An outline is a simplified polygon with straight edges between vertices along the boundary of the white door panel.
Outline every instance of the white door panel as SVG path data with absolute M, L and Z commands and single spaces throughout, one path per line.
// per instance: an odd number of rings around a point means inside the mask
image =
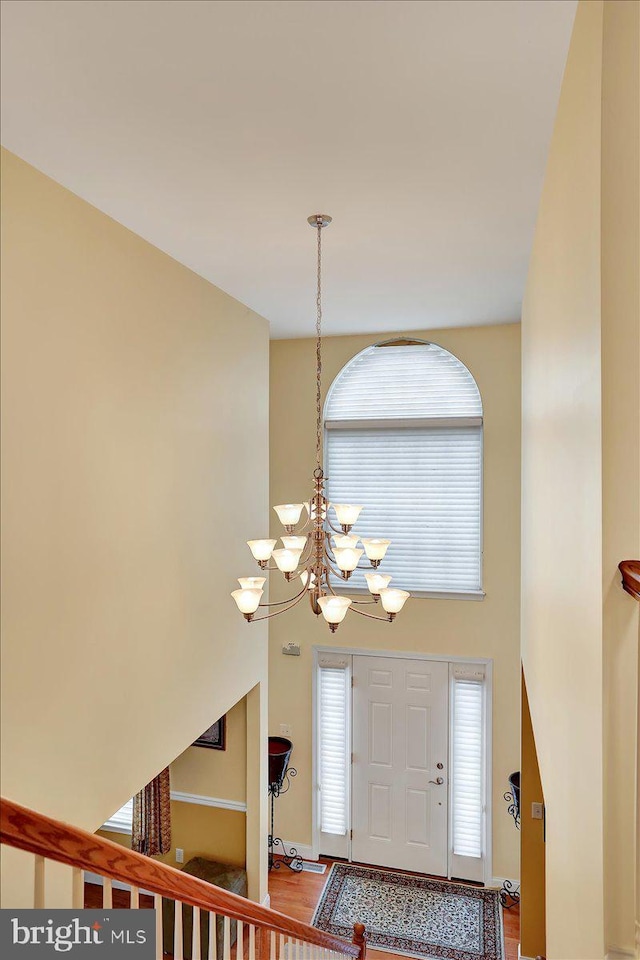
M 443 876 L 447 874 L 447 831 L 448 691 L 448 663 L 358 656 L 353 657 L 353 675 L 352 860 Z

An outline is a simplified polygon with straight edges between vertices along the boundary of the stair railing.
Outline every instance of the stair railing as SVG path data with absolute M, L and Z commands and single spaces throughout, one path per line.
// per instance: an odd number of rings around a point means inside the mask
M 183 960 L 185 949 L 183 933 L 183 907 L 192 908 L 191 941 L 186 948 L 192 960 L 232 960 L 231 920 L 237 921 L 237 936 L 233 951 L 233 960 L 335 960 L 342 957 L 365 959 L 366 951 L 365 930 L 362 924 L 354 924 L 353 941 L 342 939 L 218 887 L 96 835 L 35 812 L 3 797 L 0 801 L 0 843 L 31 853 L 35 857 L 33 907 L 46 908 L 44 900 L 46 862 L 50 860 L 69 865 L 72 869 L 72 907 L 80 910 L 84 905 L 84 870 L 103 877 L 103 909 L 112 908 L 113 880 L 130 887 L 130 907 L 140 908 L 140 891 L 152 893 L 154 901 L 158 960 L 169 954 L 176 960 Z M 163 943 L 163 899 L 174 903 L 173 943 Z M 207 917 L 208 945 L 205 956 L 201 948 L 202 915 Z M 223 935 L 220 955 L 217 944 L 217 919 L 223 916 Z

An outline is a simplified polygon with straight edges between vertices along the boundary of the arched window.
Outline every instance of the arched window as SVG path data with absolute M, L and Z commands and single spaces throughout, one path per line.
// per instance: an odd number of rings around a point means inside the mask
M 353 532 L 361 536 L 386 537 L 392 541 L 379 572 L 393 575 L 392 585 L 415 592 L 455 595 L 481 595 L 482 513 L 482 403 L 476 381 L 461 361 L 444 349 L 428 342 L 392 341 L 367 348 L 347 363 L 332 385 L 325 404 L 325 470 L 329 499 L 334 502 L 358 503 L 365 506 Z M 349 581 L 356 588 L 366 588 L 363 574 L 358 572 Z

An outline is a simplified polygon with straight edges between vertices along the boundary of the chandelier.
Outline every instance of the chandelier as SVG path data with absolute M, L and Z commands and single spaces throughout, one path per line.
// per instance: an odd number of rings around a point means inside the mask
M 313 614 L 323 616 L 333 633 L 349 611 L 374 619 L 392 622 L 409 597 L 408 591 L 388 587 L 392 576 L 379 573 L 378 568 L 386 553 L 391 541 L 380 538 L 361 538 L 351 531 L 362 510 L 362 505 L 329 503 L 324 494 L 325 479 L 322 467 L 322 408 L 321 404 L 322 346 L 321 328 L 322 314 L 322 229 L 331 223 L 332 217 L 318 214 L 308 218 L 308 223 L 317 230 L 316 407 L 316 465 L 313 475 L 313 495 L 307 502 L 281 504 L 274 507 L 286 535 L 281 537 L 282 548 L 276 549 L 276 539 L 259 539 L 246 541 L 254 558 L 263 571 L 279 569 L 287 581 L 299 579 L 302 585 L 300 591 L 286 600 L 270 603 L 261 603 L 266 577 L 239 578 L 240 588 L 233 591 L 231 595 L 247 621 L 258 621 L 270 618 L 294 608 L 307 594 Z M 368 567 L 365 576 L 371 599 L 359 600 L 336 594 L 331 578 L 348 580 L 354 571 Z M 381 616 L 360 608 L 377 604 L 381 606 L 385 615 Z M 259 608 L 269 611 L 253 620 Z M 368 562 L 361 566 L 363 554 Z M 338 525 L 332 521 L 331 509 Z

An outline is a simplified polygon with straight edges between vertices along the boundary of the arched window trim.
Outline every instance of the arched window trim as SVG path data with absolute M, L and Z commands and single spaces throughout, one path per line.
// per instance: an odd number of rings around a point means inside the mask
M 484 511 L 483 507 L 484 453 L 483 407 L 481 395 L 476 381 L 466 364 L 450 351 L 433 341 L 404 338 L 400 340 L 396 338 L 367 346 L 350 359 L 341 369 L 333 381 L 326 395 L 323 411 L 324 437 L 324 467 L 329 483 L 329 493 L 331 480 L 328 467 L 329 433 L 338 430 L 356 429 L 360 430 L 373 429 L 399 430 L 403 428 L 425 428 L 470 427 L 479 428 L 480 460 L 479 497 L 480 501 L 479 520 L 479 588 L 463 590 L 451 589 L 426 590 L 410 588 L 412 596 L 427 598 L 482 600 L 485 595 L 483 588 L 483 529 Z M 390 349 L 401 348 L 410 345 L 423 345 L 432 346 L 447 354 L 465 370 L 476 388 L 481 414 L 472 416 L 434 417 L 397 417 L 328 419 L 327 414 L 337 385 L 346 372 L 364 356 L 375 348 L 386 347 Z M 366 594 L 367 590 L 350 582 L 348 592 L 355 595 Z M 375 535 L 384 536 L 389 535 L 389 531 L 381 530 Z M 341 590 L 345 593 L 345 584 L 341 584 Z

